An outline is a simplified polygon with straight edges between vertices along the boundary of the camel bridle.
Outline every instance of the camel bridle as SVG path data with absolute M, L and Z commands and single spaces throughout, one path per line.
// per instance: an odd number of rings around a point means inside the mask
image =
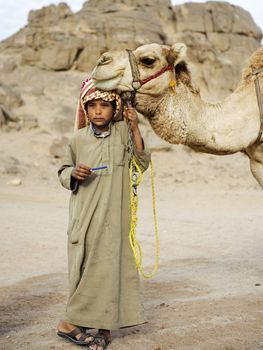
M 129 60 L 133 79 L 132 84 L 135 93 L 136 91 L 140 89 L 141 85 L 142 86 L 148 82 L 158 77 L 167 71 L 173 71 L 174 68 L 170 65 L 168 65 L 164 67 L 155 73 L 144 79 L 141 79 L 139 69 L 137 64 L 136 59 L 132 51 L 132 50 L 127 49 L 126 51 L 128 52 Z
M 133 96 L 126 99 L 130 100 L 133 99 L 136 93 L 143 85 L 152 80 L 158 77 L 167 71 L 173 71 L 174 68 L 170 65 L 164 67 L 155 73 L 144 79 L 140 79 L 140 74 L 137 62 L 132 50 L 127 49 L 129 59 L 133 80 L 132 82 L 133 92 L 129 94 Z M 258 106 L 260 114 L 260 129 L 257 138 L 255 142 L 256 145 L 262 143 L 261 139 L 263 132 L 263 104 L 258 75 L 260 73 L 263 71 L 263 67 L 258 69 L 252 70 L 252 75 L 254 78 L 255 87 Z M 128 95 L 128 93 L 125 94 Z
M 257 145 L 261 143 L 262 143 L 261 139 L 263 131 L 263 104 L 259 81 L 258 74 L 262 72 L 263 70 L 263 68 L 258 68 L 260 69 L 256 69 L 252 70 L 252 75 L 254 79 L 256 94 L 258 106 L 260 114 L 260 129 L 256 140 L 255 143 Z

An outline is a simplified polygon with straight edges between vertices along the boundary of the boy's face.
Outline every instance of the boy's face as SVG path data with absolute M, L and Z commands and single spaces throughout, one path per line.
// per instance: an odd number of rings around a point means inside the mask
M 114 110 L 111 102 L 105 101 L 101 99 L 97 99 L 99 100 L 93 100 L 88 102 L 87 105 L 87 111 L 88 117 L 90 121 L 94 125 L 95 129 L 99 130 L 100 131 L 104 131 L 108 130 L 108 125 L 112 119 L 114 114 Z

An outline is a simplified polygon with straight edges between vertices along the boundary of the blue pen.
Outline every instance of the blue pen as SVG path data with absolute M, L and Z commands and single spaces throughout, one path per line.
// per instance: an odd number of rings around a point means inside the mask
M 100 166 L 102 167 L 97 167 L 89 169 L 92 171 L 95 171 L 105 169 L 109 167 L 107 166 Z

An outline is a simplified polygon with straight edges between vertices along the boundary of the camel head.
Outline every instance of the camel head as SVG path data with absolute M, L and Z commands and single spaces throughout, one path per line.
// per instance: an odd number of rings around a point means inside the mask
M 186 45 L 181 43 L 177 43 L 171 46 L 156 44 L 148 44 L 140 46 L 134 51 L 125 50 L 109 51 L 103 54 L 99 59 L 95 68 L 92 73 L 92 78 L 94 79 L 95 85 L 98 89 L 107 90 L 112 90 L 116 89 L 119 93 L 136 90 L 137 94 L 144 94 L 154 96 L 160 96 L 169 86 L 169 82 L 174 79 L 174 66 L 181 61 L 186 51 Z

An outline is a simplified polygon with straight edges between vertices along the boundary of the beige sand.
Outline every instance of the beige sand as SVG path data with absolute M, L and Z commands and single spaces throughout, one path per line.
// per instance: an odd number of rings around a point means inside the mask
M 263 193 L 250 173 L 247 159 L 241 155 L 218 157 L 195 153 L 176 145 L 171 152 L 157 152 L 153 154 L 156 174 L 157 209 L 160 235 L 160 265 L 156 278 L 142 281 L 145 307 L 148 323 L 142 326 L 114 332 L 110 350 L 258 350 L 263 349 L 263 238 L 262 220 Z M 58 185 L 56 177 L 57 164 L 51 164 L 49 157 L 39 158 L 39 147 L 47 147 L 49 139 L 38 144 L 36 130 L 28 139 L 22 139 L 13 146 L 12 140 L 18 133 L 3 134 L 2 145 L 9 145 L 9 152 L 15 154 L 27 164 L 21 176 L 22 186 L 12 186 L 5 184 L 16 176 L 1 175 L 0 194 L 1 246 L 0 250 L 1 278 L 0 299 L 1 349 L 45 350 L 50 349 L 73 349 L 77 347 L 58 338 L 55 333 L 56 324 L 63 313 L 67 292 L 67 272 L 66 239 L 68 193 Z M 142 243 L 146 268 L 151 268 L 154 258 L 154 245 L 150 190 L 150 176 L 148 171 L 140 190 L 140 220 L 138 230 Z

